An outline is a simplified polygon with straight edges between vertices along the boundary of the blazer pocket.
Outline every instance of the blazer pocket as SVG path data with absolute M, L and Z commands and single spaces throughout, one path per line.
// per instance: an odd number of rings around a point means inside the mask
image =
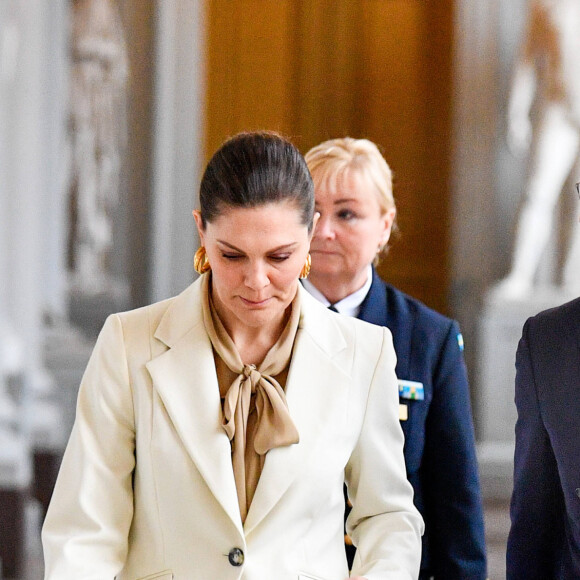
M 166 571 L 159 572 L 136 579 L 137 580 L 173 580 L 173 573 L 168 570 L 164 570 Z

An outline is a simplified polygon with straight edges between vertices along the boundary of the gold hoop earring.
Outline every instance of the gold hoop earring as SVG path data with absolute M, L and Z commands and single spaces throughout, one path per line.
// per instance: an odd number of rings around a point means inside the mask
M 311 268 L 311 256 L 312 255 L 308 254 L 303 267 L 302 268 L 300 274 L 300 279 L 304 279 L 307 278 L 310 272 Z
M 195 253 L 194 262 L 194 269 L 198 274 L 202 274 L 208 272 L 211 268 L 209 261 L 207 257 L 205 247 L 201 246 Z

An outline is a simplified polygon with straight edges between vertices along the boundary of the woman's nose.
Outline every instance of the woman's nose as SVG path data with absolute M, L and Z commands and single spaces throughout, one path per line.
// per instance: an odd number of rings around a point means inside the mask
M 321 215 L 318 222 L 314 233 L 314 237 L 329 239 L 334 238 L 335 232 L 332 221 L 330 217 Z
M 254 290 L 260 290 L 269 285 L 270 283 L 266 265 L 261 263 L 251 263 L 245 277 L 245 282 L 246 286 Z

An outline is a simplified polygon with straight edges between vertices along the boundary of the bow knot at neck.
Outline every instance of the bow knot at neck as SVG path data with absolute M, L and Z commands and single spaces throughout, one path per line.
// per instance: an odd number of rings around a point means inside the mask
M 256 368 L 255 364 L 244 364 L 241 375 L 242 374 L 245 380 L 249 379 L 250 381 L 251 389 L 252 393 L 256 393 L 256 388 L 258 384 L 262 377 L 262 375 Z

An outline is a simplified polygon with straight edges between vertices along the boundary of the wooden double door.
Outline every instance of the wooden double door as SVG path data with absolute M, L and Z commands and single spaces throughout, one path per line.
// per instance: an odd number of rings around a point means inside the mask
M 401 234 L 379 271 L 385 279 L 440 310 L 446 311 L 449 280 L 448 255 L 450 228 L 451 79 L 453 0 L 206 0 L 207 38 L 205 128 L 206 158 L 210 156 L 225 138 L 242 130 L 273 129 L 290 136 L 303 153 L 324 139 L 345 136 L 369 138 L 380 146 L 393 171 Z

